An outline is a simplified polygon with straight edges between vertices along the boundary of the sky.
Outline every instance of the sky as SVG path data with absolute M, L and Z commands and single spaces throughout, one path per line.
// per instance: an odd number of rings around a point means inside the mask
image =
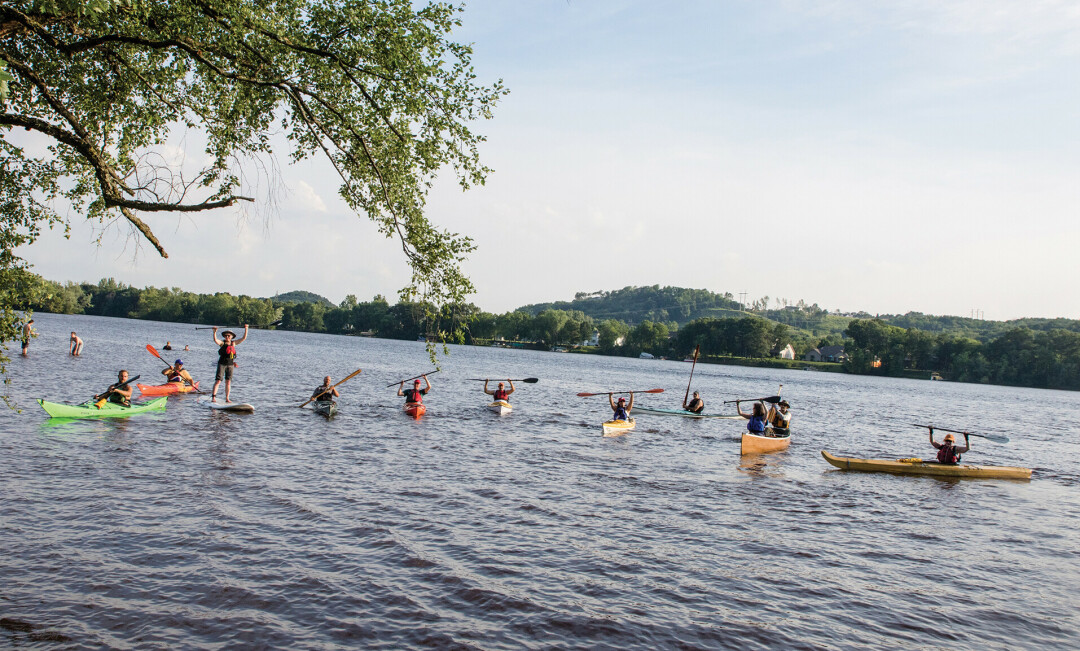
M 511 92 L 476 130 L 487 137 L 480 156 L 493 171 L 486 184 L 463 193 L 447 170 L 429 196 L 428 216 L 436 225 L 472 237 L 478 247 L 463 267 L 478 289 L 471 302 L 497 314 L 530 303 L 572 299 L 575 293 L 660 284 L 811 303 L 839 312 L 950 314 L 1000 320 L 1027 317 L 1080 317 L 1077 253 L 1080 237 L 1080 6 L 1073 2 L 802 0 L 701 1 L 477 0 L 467 3 L 455 40 L 472 44 L 479 83 L 502 79 Z M 311 161 L 281 170 L 285 186 L 270 209 L 147 218 L 171 256 L 164 261 L 122 227 L 93 225 L 73 215 L 69 240 L 54 231 L 19 252 L 47 279 L 85 281 L 111 277 L 129 284 L 262 296 L 303 288 L 338 302 L 351 293 L 366 301 L 378 293 L 393 301 L 410 276 L 399 247 L 339 201 L 330 167 Z

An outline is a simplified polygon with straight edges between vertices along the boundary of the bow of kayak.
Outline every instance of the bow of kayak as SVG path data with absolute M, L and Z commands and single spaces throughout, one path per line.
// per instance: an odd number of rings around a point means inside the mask
M 503 400 L 498 400 L 488 404 L 488 409 L 497 414 L 504 415 L 511 413 L 512 409 L 512 405 L 508 402 Z
M 132 403 L 130 407 L 108 402 L 98 408 L 93 400 L 77 405 L 50 402 L 43 399 L 36 400 L 40 405 L 52 418 L 87 418 L 124 417 L 135 414 L 151 411 L 165 410 L 167 402 L 167 397 L 160 397 L 145 403 Z
M 610 437 L 621 436 L 633 430 L 636 425 L 636 419 L 632 418 L 628 420 L 615 420 L 605 421 L 602 425 L 603 437 Z
M 821 454 L 826 461 L 835 467 L 845 470 L 851 470 L 867 472 L 883 472 L 897 474 L 912 474 L 964 478 L 1030 479 L 1032 472 L 1030 468 L 1002 466 L 980 466 L 964 464 L 943 464 L 936 461 L 926 461 L 919 459 L 865 459 L 838 457 L 823 450 Z
M 338 410 L 337 402 L 331 400 L 325 401 L 320 400 L 315 402 L 313 408 L 314 412 L 322 415 L 328 418 L 334 416 Z
M 418 419 L 426 413 L 426 406 L 422 403 L 406 403 L 404 407 L 404 412 L 411 417 Z

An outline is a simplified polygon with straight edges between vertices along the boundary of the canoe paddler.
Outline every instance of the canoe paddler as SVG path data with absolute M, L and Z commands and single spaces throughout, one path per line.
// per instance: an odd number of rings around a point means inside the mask
M 786 400 L 782 400 L 775 406 L 770 408 L 766 417 L 768 425 L 774 429 L 779 430 L 786 430 L 790 429 L 791 415 L 789 411 L 790 405 Z
M 947 433 L 944 438 L 943 443 L 940 444 L 934 441 L 934 431 L 933 427 L 929 427 L 929 439 L 931 444 L 938 450 L 937 454 L 937 458 L 940 463 L 950 465 L 956 465 L 960 463 L 962 454 L 970 451 L 970 442 L 968 434 L 964 432 L 965 442 L 964 448 L 960 448 L 955 445 L 955 438 L 952 433 Z
M 217 335 L 218 327 L 214 326 L 212 330 L 213 341 L 219 346 L 219 356 L 212 393 L 211 402 L 216 402 L 216 396 L 220 383 L 225 379 L 225 402 L 229 404 L 233 369 L 238 366 L 235 361 L 236 355 L 236 346 L 245 341 L 248 335 L 249 326 L 244 324 L 244 335 L 239 339 L 235 339 L 235 333 L 229 330 L 223 331 L 221 340 Z
M 110 386 L 105 393 L 95 396 L 95 401 L 104 400 L 127 407 L 131 406 L 130 399 L 134 390 L 128 384 L 129 374 L 127 370 L 120 370 L 118 373 L 118 382 Z
M 688 403 L 684 401 L 683 405 L 683 409 L 692 413 L 699 414 L 703 412 L 705 406 L 699 391 L 693 391 L 693 398 Z
M 748 419 L 747 430 L 751 433 L 759 436 L 764 435 L 767 424 L 767 414 L 763 402 L 759 401 L 754 403 L 751 414 L 741 411 L 741 400 L 736 400 L 736 407 L 739 415 Z
M 509 391 L 505 390 L 505 386 L 503 382 L 498 382 L 497 390 L 489 390 L 488 385 L 489 381 L 485 379 L 484 392 L 489 395 L 492 395 L 494 401 L 508 401 L 509 395 L 513 393 L 516 390 L 514 386 L 513 381 L 508 379 L 507 382 L 509 383 L 510 387 Z
M 633 407 L 634 399 L 634 393 L 630 392 L 630 398 L 628 403 L 625 397 L 620 397 L 616 403 L 610 393 L 609 395 L 609 402 L 614 413 L 613 420 L 630 421 L 630 413 Z
M 336 388 L 332 386 L 331 376 L 327 375 L 324 379 L 322 384 L 314 390 L 311 397 L 318 401 L 332 401 L 336 397 L 340 397 L 340 393 Z
M 192 387 L 195 382 L 190 373 L 183 368 L 183 363 L 181 359 L 176 359 L 174 365 L 166 369 L 162 370 L 162 374 L 166 376 L 167 382 L 183 382 Z
M 396 395 L 405 397 L 407 403 L 422 403 L 422 397 L 431 390 L 431 385 L 426 375 L 422 376 L 426 386 L 422 389 L 420 387 L 420 379 L 415 379 L 413 385 L 413 389 L 404 389 L 404 382 L 403 380 Z

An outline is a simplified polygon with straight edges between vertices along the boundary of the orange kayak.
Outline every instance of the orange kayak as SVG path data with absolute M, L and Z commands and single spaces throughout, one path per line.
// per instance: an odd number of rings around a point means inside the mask
M 153 385 L 135 384 L 141 393 L 146 396 L 166 396 L 181 393 L 189 393 L 197 390 L 200 383 L 196 382 L 191 387 L 181 382 L 171 382 L 161 385 Z
M 424 415 L 426 411 L 426 406 L 421 403 L 414 403 L 410 402 L 405 404 L 404 409 L 405 413 L 417 419 Z

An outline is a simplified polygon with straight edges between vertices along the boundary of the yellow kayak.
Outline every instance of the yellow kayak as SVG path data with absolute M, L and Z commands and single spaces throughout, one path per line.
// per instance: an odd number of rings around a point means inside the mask
M 488 409 L 500 415 L 505 415 L 511 413 L 512 409 L 512 405 L 508 402 L 504 400 L 496 400 L 488 405 Z
M 633 417 L 628 420 L 612 420 L 602 423 L 603 437 L 610 437 L 621 436 L 631 431 L 635 428 L 636 422 Z
M 1020 479 L 1030 479 L 1032 472 L 1030 468 L 1002 466 L 981 466 L 962 464 L 953 465 L 919 459 L 864 459 L 837 457 L 823 450 L 821 455 L 830 464 L 840 469 L 870 472 L 883 472 L 899 474 L 909 474 L 930 475 L 942 477 Z

